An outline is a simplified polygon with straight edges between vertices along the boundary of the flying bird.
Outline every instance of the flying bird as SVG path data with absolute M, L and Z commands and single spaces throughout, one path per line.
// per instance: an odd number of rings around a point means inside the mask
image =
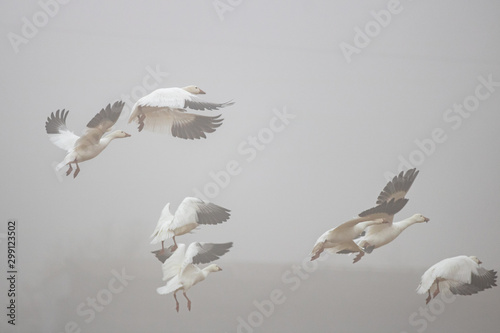
M 318 238 L 311 252 L 311 261 L 317 259 L 324 250 L 334 253 L 345 253 L 360 252 L 364 251 L 352 240 L 361 234 L 365 228 L 371 225 L 389 223 L 381 217 L 370 221 L 362 221 L 362 219 L 358 217 L 327 231 Z
M 233 244 L 232 242 L 219 244 L 213 243 L 205 243 L 193 242 L 187 248 L 185 244 L 179 244 L 178 248 L 165 260 L 162 266 L 163 276 L 163 280 L 167 281 L 166 285 L 157 289 L 157 293 L 161 295 L 167 294 L 173 292 L 176 303 L 176 311 L 179 312 L 179 303 L 175 294 L 181 290 L 188 303 L 187 304 L 188 310 L 191 310 L 191 301 L 187 296 L 186 292 L 194 285 L 204 280 L 210 273 L 223 270 L 218 265 L 212 264 L 202 269 L 195 265 L 208 263 L 218 259 L 223 255 L 229 251 Z
M 66 121 L 69 111 L 62 109 L 51 113 L 45 124 L 46 131 L 49 136 L 50 141 L 60 148 L 66 150 L 67 154 L 63 161 L 56 166 L 56 170 L 59 170 L 66 165 L 70 166 L 65 174 L 68 176 L 73 170 L 72 163 L 77 167 L 72 176 L 76 177 L 80 171 L 79 163 L 93 158 L 100 154 L 108 145 L 113 139 L 129 137 L 131 135 L 121 130 L 114 131 L 105 135 L 117 121 L 123 109 L 124 103 L 120 101 L 116 101 L 112 106 L 109 104 L 92 118 L 87 125 L 83 135 L 79 137 L 67 128 Z
M 384 188 L 379 195 L 376 202 L 377 206 L 360 214 L 361 217 L 376 212 L 384 212 L 388 215 L 384 218 L 390 223 L 376 225 L 372 225 L 365 229 L 364 235 L 355 241 L 364 251 L 360 251 L 353 261 L 355 263 L 362 259 L 365 253 L 371 253 L 373 249 L 378 248 L 391 242 L 403 232 L 408 227 L 416 223 L 428 222 L 430 219 L 420 214 L 415 214 L 410 217 L 399 222 L 393 222 L 394 216 L 397 213 L 405 206 L 409 199 L 405 197 L 419 172 L 414 168 L 405 172 L 401 171 L 399 175 L 395 176 Z M 390 208 L 397 207 L 397 209 Z
M 471 295 L 492 287 L 496 286 L 497 272 L 493 270 L 488 270 L 480 266 L 481 262 L 477 257 L 463 255 L 445 259 L 433 265 L 422 275 L 420 284 L 417 288 L 417 293 L 422 294 L 429 293 L 425 303 L 428 304 L 432 298 L 436 297 L 440 292 L 447 293 L 451 293 L 455 295 Z
M 170 238 L 174 240 L 174 246 L 169 250 L 174 251 L 178 246 L 174 237 L 188 233 L 200 225 L 210 224 L 211 225 L 218 224 L 227 221 L 230 216 L 230 210 L 214 204 L 194 197 L 187 197 L 181 202 L 173 216 L 170 211 L 170 203 L 166 204 L 162 211 L 158 222 L 151 237 L 153 238 L 150 244 L 156 244 L 161 241 L 163 251 L 164 249 L 164 241 Z
M 214 116 L 206 116 L 188 113 L 186 109 L 197 110 L 215 110 L 235 104 L 231 101 L 223 103 L 212 103 L 203 101 L 198 98 L 198 95 L 206 93 L 196 86 L 191 85 L 183 88 L 164 88 L 158 89 L 138 100 L 133 107 L 128 122 L 137 121 L 139 133 L 144 129 L 155 132 L 169 132 L 175 137 L 186 139 L 195 139 L 206 138 L 206 133 L 212 133 L 221 125 L 223 120 L 220 115 Z

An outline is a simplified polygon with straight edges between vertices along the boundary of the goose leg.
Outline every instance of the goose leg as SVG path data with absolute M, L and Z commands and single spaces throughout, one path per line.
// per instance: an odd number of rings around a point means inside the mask
M 310 260 L 312 261 L 318 258 L 320 255 L 324 250 L 324 248 L 322 248 L 313 255 L 315 256 L 312 256 Z
M 428 291 L 428 297 L 426 299 L 426 304 L 428 304 L 430 302 L 431 298 L 430 288 Z
M 178 246 L 175 240 L 175 235 L 173 238 L 174 244 L 175 245 L 171 246 L 170 251 L 172 251 L 172 252 L 176 250 L 178 247 Z
M 69 167 L 66 173 L 66 177 L 67 176 L 71 173 L 73 169 L 71 165 L 71 162 L 67 164 Z
M 143 114 L 140 114 L 138 117 L 138 124 L 139 122 L 138 130 L 140 133 L 144 127 L 144 119 L 147 117 Z
M 184 296 L 187 300 L 188 301 L 187 305 L 189 312 L 191 309 L 191 302 L 189 298 L 187 296 L 185 291 L 183 291 L 183 294 Z
M 80 170 L 77 160 L 76 162 L 76 158 L 75 161 L 74 161 L 76 165 L 76 169 L 74 173 L 74 178 L 76 178 L 76 177 L 80 171 Z
M 164 253 L 164 241 L 161 241 L 162 248 L 161 252 Z
M 176 296 L 177 289 L 174 293 L 174 298 L 176 302 L 176 311 L 179 312 L 179 303 Z
M 359 261 L 363 257 L 365 253 L 362 251 L 358 252 L 358 255 L 354 258 L 353 263 L 353 264 Z
M 439 280 L 436 280 L 437 289 L 436 290 L 433 294 L 433 298 L 437 296 L 439 293 L 440 292 L 439 287 Z

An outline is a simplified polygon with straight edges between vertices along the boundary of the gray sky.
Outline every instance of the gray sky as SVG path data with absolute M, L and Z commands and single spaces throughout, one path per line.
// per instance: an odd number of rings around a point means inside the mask
M 18 255 L 22 297 L 30 303 L 29 290 L 41 290 L 48 281 L 70 280 L 65 296 L 74 295 L 74 305 L 101 288 L 97 283 L 79 298 L 73 294 L 87 281 L 70 278 L 89 270 L 107 282 L 111 270 L 125 268 L 139 276 L 144 268 L 153 279 L 143 302 L 156 301 L 155 289 L 162 284 L 160 267 L 151 255 L 150 236 L 167 201 L 174 210 L 184 197 L 201 193 L 213 202 L 232 210 L 231 219 L 222 225 L 202 227 L 193 234 L 178 237 L 178 241 L 234 242 L 234 248 L 219 261 L 221 266 L 256 264 L 289 265 L 303 262 L 320 234 L 374 205 L 376 197 L 398 168 L 416 167 L 421 171 L 408 195 L 410 201 L 395 220 L 420 212 L 432 220 L 427 224 L 413 225 L 392 243 L 367 255 L 354 268 L 350 257 L 338 255 L 320 263 L 321 267 L 376 272 L 384 269 L 415 271 L 415 287 L 422 271 L 443 258 L 463 254 L 478 256 L 487 268 L 498 269 L 499 156 L 500 90 L 500 4 L 495 1 L 402 1 L 397 5 L 390 1 L 353 2 L 349 1 L 218 1 L 85 2 L 77 1 L 44 7 L 36 1 L 0 3 L 2 38 L 1 86 L 4 112 L 8 114 L 0 124 L 2 140 L 0 233 L 5 233 L 8 218 L 18 218 Z M 204 140 L 188 141 L 150 132 L 138 133 L 135 125 L 127 123 L 131 102 L 159 87 L 180 87 L 194 83 L 208 93 L 203 98 L 217 103 L 233 99 L 237 104 L 208 115 L 223 114 L 224 124 Z M 75 180 L 52 170 L 64 157 L 64 152 L 50 143 L 43 127 L 48 114 L 59 109 L 70 109 L 67 124 L 77 135 L 101 108 L 121 98 L 128 103 L 115 127 L 133 134 L 131 138 L 113 141 L 99 157 L 81 164 L 81 172 Z M 65 316 L 43 323 L 46 331 L 64 330 Z M 54 315 L 62 305 L 53 298 L 44 317 Z M 41 305 L 19 310 L 41 316 Z M 223 176 L 229 164 L 237 167 L 232 176 Z M 423 303 L 411 288 L 407 296 Z M 217 289 L 217 276 L 212 276 L 211 289 Z M 498 299 L 498 289 L 487 293 Z M 100 273 L 92 264 L 100 260 Z M 0 253 L 6 253 L 3 241 Z

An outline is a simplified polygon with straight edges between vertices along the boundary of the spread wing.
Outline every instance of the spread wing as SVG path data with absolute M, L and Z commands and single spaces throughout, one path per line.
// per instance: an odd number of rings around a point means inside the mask
M 170 251 L 169 247 L 164 249 L 160 249 L 155 251 L 150 252 L 153 253 L 158 260 L 163 263 L 169 258 L 171 257 L 174 252 Z
M 195 242 L 190 244 L 186 252 L 185 264 L 191 263 L 194 264 L 203 264 L 211 262 L 216 260 L 229 251 L 233 244 L 232 242 L 224 243 L 205 243 Z
M 45 125 L 46 131 L 49 136 L 50 141 L 58 147 L 67 151 L 69 151 L 73 149 L 77 140 L 80 138 L 71 131 L 67 129 L 66 123 L 66 119 L 68 115 L 69 111 L 64 110 L 57 110 L 55 115 L 53 111 L 47 119 Z
M 408 170 L 404 174 L 402 170 L 399 175 L 395 176 L 384 188 L 379 195 L 376 202 L 377 205 L 387 202 L 393 199 L 397 201 L 399 199 L 404 198 L 406 194 L 409 190 L 419 172 L 415 168 Z
M 109 104 L 93 117 L 89 122 L 86 129 L 84 134 L 77 143 L 78 145 L 83 144 L 98 144 L 103 135 L 115 124 L 119 117 L 125 104 L 125 103 L 117 100 L 112 106 Z
M 215 103 L 186 99 L 185 101 L 184 108 L 189 108 L 195 110 L 217 110 L 224 107 L 230 106 L 234 104 L 234 102 L 230 101 L 222 103 Z
M 404 198 L 398 199 L 392 198 L 390 201 L 381 203 L 379 205 L 364 211 L 359 214 L 359 217 L 361 217 L 365 220 L 372 220 L 382 218 L 386 220 L 390 223 L 392 223 L 395 214 L 399 212 L 407 203 L 408 199 Z
M 207 203 L 200 199 L 192 197 L 186 197 L 181 203 L 175 212 L 174 219 L 171 225 L 171 229 L 175 229 L 192 223 L 203 224 L 218 224 L 227 221 L 230 216 L 230 210 L 211 203 Z
M 220 115 L 214 116 L 206 116 L 187 113 L 184 109 L 177 108 L 135 105 L 134 112 L 145 116 L 143 120 L 144 125 L 144 129 L 154 132 L 170 132 L 172 136 L 184 139 L 195 139 L 206 138 L 206 133 L 212 133 L 221 125 L 223 120 Z M 132 115 L 129 121 L 136 120 Z
M 450 290 L 453 294 L 464 295 L 469 295 L 474 294 L 480 291 L 491 288 L 492 286 L 496 286 L 497 272 L 493 270 L 486 270 L 485 268 L 479 267 L 477 269 L 477 273 L 472 272 L 471 274 L 470 283 L 464 283 L 460 281 L 448 281 Z

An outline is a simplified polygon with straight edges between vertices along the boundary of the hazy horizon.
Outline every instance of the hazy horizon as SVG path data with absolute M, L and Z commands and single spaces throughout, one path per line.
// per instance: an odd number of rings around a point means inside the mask
M 2 3 L 2 78 L 4 118 L 0 125 L 2 134 L 0 252 L 4 277 L 0 283 L 0 304 L 8 304 L 7 221 L 16 218 L 17 324 L 9 326 L 5 312 L 0 322 L 1 332 L 43 332 L 170 329 L 181 332 L 236 332 L 239 316 L 246 319 L 255 308 L 252 302 L 269 298 L 273 289 L 282 289 L 286 298 L 254 332 L 301 331 L 316 327 L 321 331 L 431 332 L 497 332 L 500 322 L 494 312 L 499 306 L 499 287 L 470 296 L 459 297 L 434 319 L 410 325 L 409 316 L 426 303 L 415 291 L 422 273 L 441 259 L 459 255 L 476 255 L 487 269 L 500 269 L 498 240 L 500 196 L 499 157 L 500 89 L 500 4 L 495 1 L 376 1 L 359 3 L 350 1 L 214 1 L 129 3 L 86 1 L 45 0 Z M 198 196 L 231 210 L 231 219 L 217 226 L 202 226 L 193 233 L 176 238 L 177 242 L 234 242 L 232 249 L 216 262 L 224 269 L 191 289 L 193 309 L 189 314 L 181 294 L 181 312 L 176 314 L 172 295 L 158 296 L 155 289 L 163 284 L 160 264 L 150 252 L 159 248 L 150 244 L 150 236 L 167 201 L 173 212 L 186 196 Z M 408 194 L 409 202 L 395 217 L 396 222 L 420 212 L 431 222 L 412 225 L 392 243 L 375 250 L 353 266 L 352 256 L 338 255 L 317 263 L 317 270 L 294 292 L 282 277 L 292 265 L 303 265 L 319 235 L 375 205 L 376 198 L 392 175 L 415 166 L 420 172 Z M 133 102 L 157 88 L 186 86 L 193 84 L 204 90 L 203 100 L 220 103 L 232 100 L 235 104 L 219 110 L 196 113 L 224 118 L 222 126 L 202 140 L 182 140 L 169 135 L 137 130 L 137 124 L 127 124 Z M 70 110 L 65 124 L 79 136 L 91 118 L 108 104 L 119 100 L 127 103 L 115 127 L 131 134 L 130 138 L 114 140 L 98 157 L 80 164 L 81 172 L 75 179 L 53 169 L 66 154 L 50 142 L 44 127 L 47 117 L 57 110 Z M 114 297 L 94 318 L 78 305 L 99 294 Z M 123 268 L 136 278 L 122 291 L 110 294 L 108 285 Z M 63 327 L 73 320 L 79 327 Z

